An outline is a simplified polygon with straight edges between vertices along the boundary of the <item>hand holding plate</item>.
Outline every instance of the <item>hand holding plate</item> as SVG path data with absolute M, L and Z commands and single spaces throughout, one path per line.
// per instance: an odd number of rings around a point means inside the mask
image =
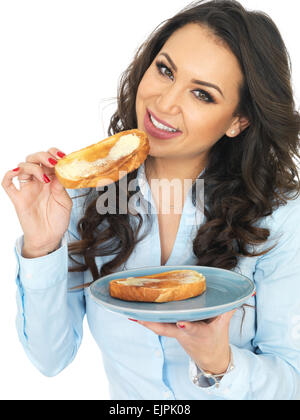
M 195 363 L 203 370 L 211 373 L 215 375 L 225 373 L 230 362 L 229 327 L 231 319 L 236 310 L 233 310 L 217 317 L 209 322 L 205 321 L 193 322 L 179 322 L 176 324 L 168 324 L 138 321 L 139 324 L 151 330 L 157 335 L 175 338 Z

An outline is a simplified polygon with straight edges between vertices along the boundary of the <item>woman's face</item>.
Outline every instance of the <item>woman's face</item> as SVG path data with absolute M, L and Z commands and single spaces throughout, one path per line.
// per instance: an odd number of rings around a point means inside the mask
M 146 72 L 139 86 L 136 101 L 138 128 L 147 132 L 150 144 L 150 155 L 154 157 L 189 158 L 205 157 L 213 145 L 226 134 L 230 137 L 234 137 L 231 131 L 235 130 L 235 135 L 239 134 L 241 128 L 238 117 L 233 116 L 239 101 L 239 87 L 242 83 L 243 77 L 237 60 L 230 50 L 216 40 L 208 30 L 196 24 L 189 24 L 178 30 L 170 37 Z M 149 111 L 158 121 L 179 130 L 175 134 L 154 127 L 149 116 Z

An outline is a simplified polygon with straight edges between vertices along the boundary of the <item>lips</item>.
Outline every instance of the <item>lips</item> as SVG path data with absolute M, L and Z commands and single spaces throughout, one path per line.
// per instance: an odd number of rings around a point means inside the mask
M 157 128 L 153 124 L 150 117 L 150 112 L 147 108 L 147 111 L 144 120 L 144 124 L 146 132 L 151 136 L 161 140 L 166 140 L 171 139 L 179 136 L 183 133 L 181 131 L 171 132 Z M 158 118 L 151 112 L 151 115 L 159 122 L 172 129 L 176 129 L 165 122 Z
M 147 108 L 147 112 L 154 117 L 154 119 L 165 126 L 174 130 L 178 131 L 180 130 L 176 130 L 178 129 L 172 126 L 166 122 L 158 118 L 153 112 L 148 109 Z

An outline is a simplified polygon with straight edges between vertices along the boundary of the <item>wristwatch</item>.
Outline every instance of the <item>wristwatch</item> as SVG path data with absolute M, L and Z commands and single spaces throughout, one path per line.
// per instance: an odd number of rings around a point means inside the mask
M 219 374 L 215 375 L 205 371 L 201 369 L 196 365 L 197 369 L 197 373 L 198 374 L 193 377 L 193 382 L 194 384 L 199 386 L 200 387 L 210 387 L 214 386 L 219 389 L 220 383 L 223 377 L 234 370 L 235 366 L 234 367 L 233 354 L 231 348 L 230 349 L 230 360 L 229 365 L 226 372 L 222 374 Z

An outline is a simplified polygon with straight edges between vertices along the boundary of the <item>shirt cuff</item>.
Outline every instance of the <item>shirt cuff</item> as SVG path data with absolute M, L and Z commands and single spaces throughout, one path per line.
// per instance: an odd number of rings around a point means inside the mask
M 22 256 L 22 250 L 24 242 L 24 235 L 18 238 L 15 245 L 15 254 L 18 262 L 17 275 L 19 277 L 21 285 L 25 288 L 35 290 L 44 290 L 54 286 L 67 278 L 68 268 L 68 249 L 67 232 L 63 238 L 61 243 L 61 247 L 52 253 L 38 258 L 27 259 Z
M 242 400 L 244 399 L 248 391 L 250 374 L 249 369 L 249 357 L 255 357 L 255 354 L 249 351 L 237 347 L 231 344 L 232 356 L 234 365 L 234 369 L 228 372 L 220 381 L 218 387 L 209 385 L 209 381 L 205 382 L 205 378 L 201 378 L 200 384 L 195 383 L 194 379 L 197 374 L 197 367 L 194 361 L 190 359 L 189 373 L 190 379 L 195 387 L 197 387 L 203 391 L 209 392 L 208 394 L 217 396 L 225 399 Z

